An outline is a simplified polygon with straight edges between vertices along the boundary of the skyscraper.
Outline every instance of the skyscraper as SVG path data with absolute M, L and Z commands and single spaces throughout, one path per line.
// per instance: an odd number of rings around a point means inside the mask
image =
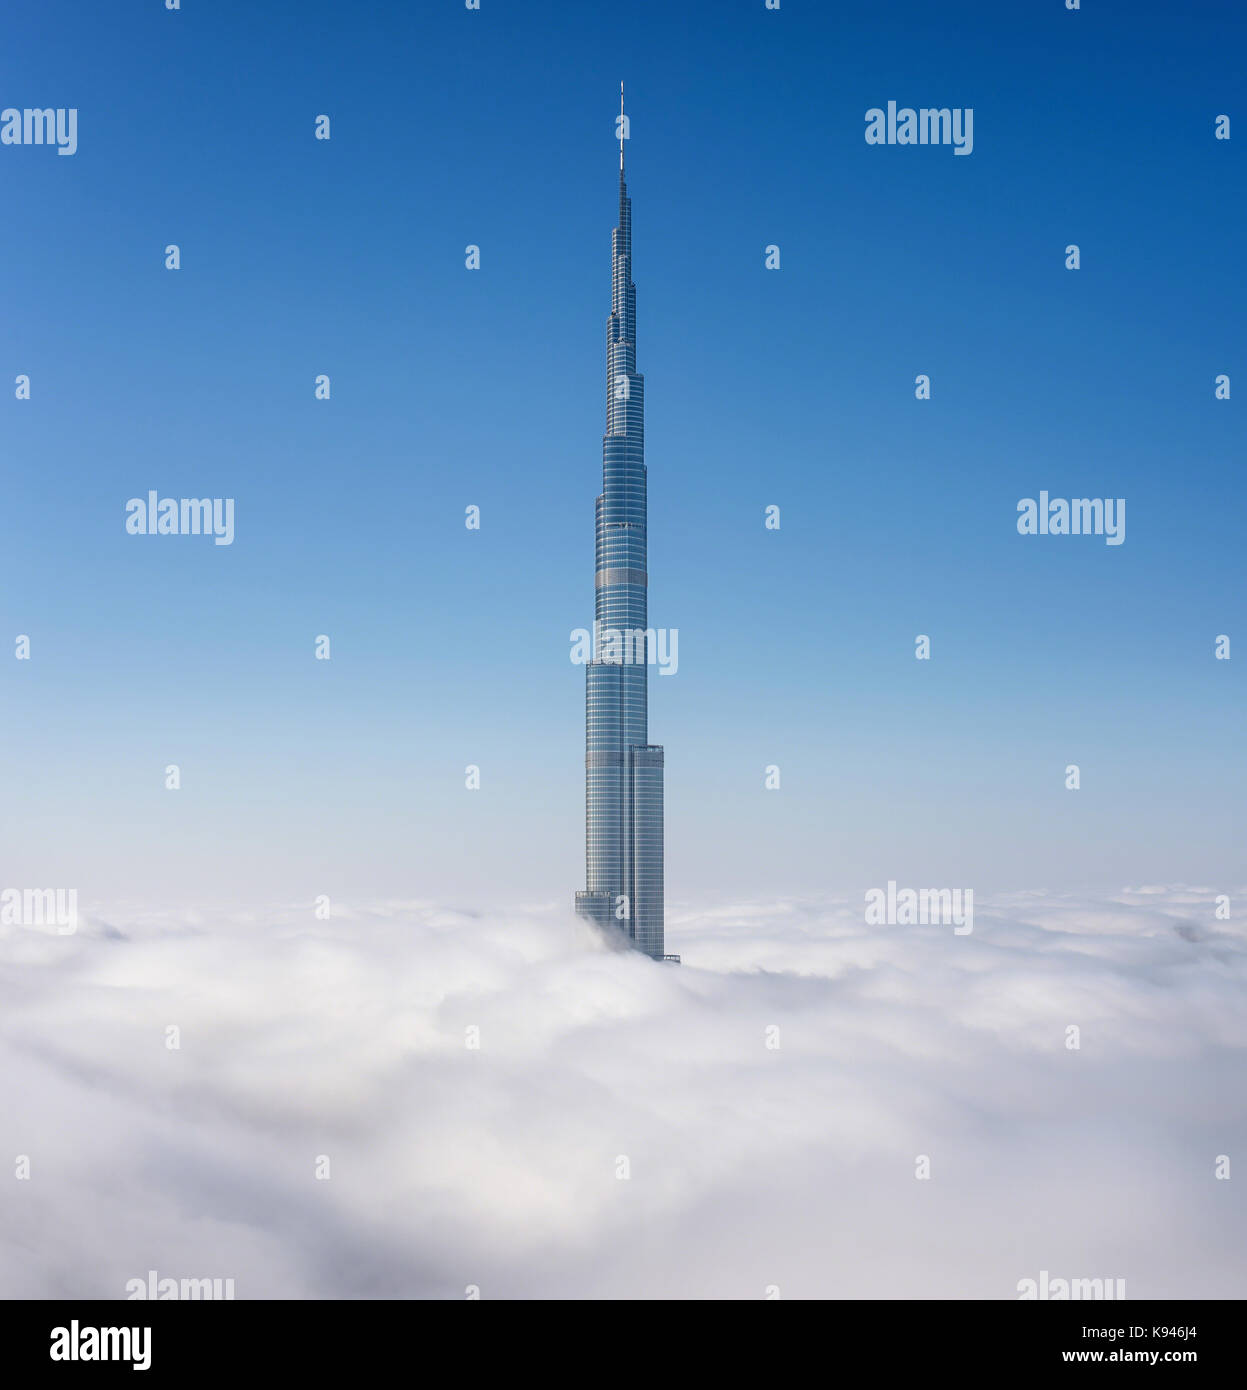
M 636 371 L 635 288 L 631 279 L 631 204 L 625 184 L 623 90 L 621 86 L 618 225 L 612 235 L 612 301 L 607 326 L 606 431 L 603 442 L 603 490 L 596 502 L 595 553 L 595 620 L 592 658 L 586 667 L 586 891 L 576 894 L 576 911 L 604 927 L 620 929 L 637 949 L 659 960 L 664 954 L 663 748 L 648 743 L 648 666 L 654 640 L 647 623 L 647 477 L 644 459 L 644 378 Z

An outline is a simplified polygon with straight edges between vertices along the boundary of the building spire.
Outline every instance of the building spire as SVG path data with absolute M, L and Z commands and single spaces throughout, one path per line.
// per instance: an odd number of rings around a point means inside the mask
M 624 84 L 621 80 L 620 93 L 620 169 L 621 182 L 624 175 L 624 132 L 625 128 L 624 105 Z

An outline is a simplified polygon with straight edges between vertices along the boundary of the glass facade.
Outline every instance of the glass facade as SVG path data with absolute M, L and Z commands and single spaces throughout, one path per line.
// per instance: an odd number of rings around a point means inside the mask
M 636 371 L 635 288 L 631 279 L 631 204 L 626 191 L 621 140 L 618 225 L 612 235 L 612 297 L 606 337 L 606 430 L 603 443 L 603 489 L 595 510 L 595 648 L 586 679 L 586 891 L 576 894 L 577 912 L 605 927 L 618 927 L 636 948 L 659 960 L 664 954 L 663 826 L 663 748 L 648 744 L 648 666 L 655 654 L 647 620 L 647 503 L 644 455 L 644 378 Z

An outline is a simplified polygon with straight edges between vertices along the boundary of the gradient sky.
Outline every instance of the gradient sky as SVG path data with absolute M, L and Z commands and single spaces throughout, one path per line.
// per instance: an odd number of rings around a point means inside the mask
M 583 671 L 568 660 L 568 632 L 592 621 L 593 501 L 599 489 L 618 81 L 627 81 L 640 370 L 646 374 L 652 623 L 680 630 L 679 674 L 651 680 L 650 738 L 667 746 L 667 884 L 673 903 L 901 883 L 1036 888 L 1163 881 L 1231 887 L 1244 881 L 1244 290 L 1240 266 L 1247 201 L 1241 69 L 1247 14 L 1237 5 L 1138 4 L 929 4 L 717 3 L 445 3 L 95 4 L 49 0 L 7 18 L 0 106 L 77 106 L 79 152 L 1 146 L 0 449 L 6 524 L 0 563 L 3 883 L 76 885 L 85 901 L 310 900 L 315 894 L 562 901 L 583 885 Z M 1127 543 L 1017 535 L 1016 502 L 1039 493 L 1127 498 Z M 236 498 L 235 544 L 125 534 L 125 500 L 147 494 Z M 974 108 L 974 151 L 867 146 L 863 113 L 888 103 Z M 1212 659 L 1218 633 L 1233 636 L 1234 660 Z M 16 634 L 31 635 L 32 661 L 11 659 Z M 914 661 L 915 634 L 931 635 L 933 660 Z M 914 400 L 916 373 L 932 376 L 933 400 Z M 318 633 L 332 637 L 332 662 L 312 659 Z M 32 400 L 13 400 L 16 373 L 31 375 Z M 181 765 L 182 791 L 164 790 L 165 764 Z M 1082 791 L 1064 790 L 1065 764 L 1081 765 Z M 320 372 L 332 376 L 332 401 L 312 398 Z M 1230 142 L 1212 138 L 1220 113 L 1235 121 Z M 782 790 L 763 790 L 766 765 L 781 766 Z M 164 270 L 166 244 L 181 246 L 183 269 Z

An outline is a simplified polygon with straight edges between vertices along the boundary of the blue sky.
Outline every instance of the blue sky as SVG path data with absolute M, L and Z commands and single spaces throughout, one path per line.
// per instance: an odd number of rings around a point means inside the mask
M 583 878 L 583 672 L 568 661 L 568 632 L 591 621 L 593 499 L 599 489 L 618 81 L 628 84 L 640 368 L 646 375 L 652 623 L 680 629 L 679 674 L 651 680 L 651 739 L 667 746 L 668 896 L 673 902 L 909 883 L 1056 888 L 1163 880 L 1229 887 L 1244 880 L 1243 656 L 1213 661 L 1215 635 L 1244 638 L 1244 289 L 1240 272 L 1247 123 L 1214 141 L 1217 115 L 1237 121 L 1247 16 L 1227 5 L 892 5 L 878 12 L 815 3 L 549 4 L 248 4 L 104 7 L 51 0 L 11 16 L 0 64 L 0 106 L 77 106 L 78 153 L 0 146 L 3 383 L 30 374 L 31 401 L 0 393 L 6 543 L 0 556 L 0 634 L 30 634 L 33 660 L 0 662 L 6 792 L 0 870 L 5 882 L 76 884 L 85 898 L 299 900 L 321 893 L 480 902 L 569 898 Z M 235 544 L 126 535 L 125 500 L 147 493 L 236 498 Z M 1127 542 L 1017 536 L 1016 503 L 1039 493 L 1127 498 Z M 864 112 L 887 103 L 974 108 L 974 153 L 866 145 Z M 931 635 L 933 660 L 914 661 L 915 634 Z M 312 660 L 318 633 L 332 637 L 332 662 Z M 164 791 L 165 764 L 182 767 L 182 791 Z M 931 375 L 932 400 L 914 400 L 916 373 Z M 781 766 L 782 790 L 762 789 L 767 764 Z M 1082 767 L 1082 790 L 1064 790 L 1066 764 Z M 482 790 L 464 790 L 466 764 L 481 766 Z

